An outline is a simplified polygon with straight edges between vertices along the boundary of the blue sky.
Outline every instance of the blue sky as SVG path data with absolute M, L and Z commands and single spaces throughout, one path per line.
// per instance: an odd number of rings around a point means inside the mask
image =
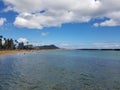
M 22 41 L 24 42 L 29 41 L 30 44 L 39 45 L 45 45 L 54 44 L 60 47 L 69 48 L 120 48 L 120 17 L 119 19 L 120 11 L 120 7 L 118 3 L 120 3 L 120 1 L 116 0 L 108 0 L 104 1 L 100 0 L 87 0 L 80 3 L 83 0 L 59 0 L 55 1 L 51 0 L 45 1 L 47 0 L 34 0 L 34 2 L 29 0 L 0 0 L 0 35 L 2 35 L 7 38 L 12 38 L 21 42 Z M 114 6 L 110 8 L 109 9 L 109 5 Z M 74 6 L 76 3 L 76 7 Z

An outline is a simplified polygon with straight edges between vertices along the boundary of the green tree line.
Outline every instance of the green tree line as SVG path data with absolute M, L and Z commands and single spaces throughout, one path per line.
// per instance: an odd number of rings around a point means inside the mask
M 13 39 L 6 38 L 1 35 L 0 36 L 0 49 L 15 49 L 16 44 L 15 46 L 14 41 Z

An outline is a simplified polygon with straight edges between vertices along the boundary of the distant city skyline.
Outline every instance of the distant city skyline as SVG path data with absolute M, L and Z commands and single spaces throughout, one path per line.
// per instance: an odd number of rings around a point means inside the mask
M 49 0 L 36 0 L 32 1 L 28 0 L 0 0 L 0 35 L 7 38 L 12 38 L 21 42 L 21 41 L 25 43 L 29 40 L 29 43 L 35 45 L 35 46 L 42 45 L 47 45 L 54 44 L 59 47 L 64 48 L 120 48 L 120 4 L 119 6 L 120 1 L 116 0 L 64 0 L 55 0 L 57 1 Z

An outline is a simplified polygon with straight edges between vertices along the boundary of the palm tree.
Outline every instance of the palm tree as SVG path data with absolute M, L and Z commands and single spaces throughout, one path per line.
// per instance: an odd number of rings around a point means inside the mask
M 4 38 L 2 37 L 4 36 L 0 35 L 0 39 Z
M 16 43 L 19 43 L 17 42 L 19 41 L 15 40 Z
M 29 42 L 27 40 L 26 44 L 27 42 L 27 48 L 28 50 L 28 46 Z
M 0 49 L 2 49 L 2 40 L 3 36 L 1 34 L 0 36 Z
M 14 49 L 14 43 L 12 37 L 9 41 L 10 49 Z
M 16 44 L 17 45 L 18 45 L 18 41 L 16 39 L 15 41 L 16 45 L 15 43 L 16 50 L 17 48 Z

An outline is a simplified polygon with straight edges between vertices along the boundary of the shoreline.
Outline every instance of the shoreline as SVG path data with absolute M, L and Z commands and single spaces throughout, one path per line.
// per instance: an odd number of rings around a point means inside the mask
M 51 50 L 56 50 L 54 49 L 42 49 L 40 50 L 0 50 L 0 56 L 11 55 L 13 54 L 24 53 L 37 52 L 39 52 Z M 60 49 L 59 48 L 59 50 L 60 50 Z
M 0 50 L 0 56 L 9 55 L 20 53 L 24 53 L 29 52 L 27 53 L 32 52 L 43 51 L 45 50 Z

